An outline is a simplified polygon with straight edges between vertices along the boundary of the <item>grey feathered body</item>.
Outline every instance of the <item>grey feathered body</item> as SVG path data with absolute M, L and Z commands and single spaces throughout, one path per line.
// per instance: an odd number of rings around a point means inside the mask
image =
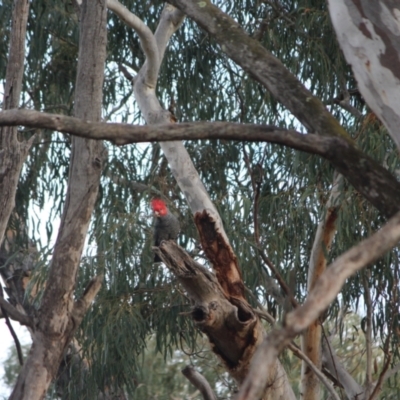
M 158 217 L 155 218 L 154 231 L 154 246 L 159 246 L 163 240 L 176 240 L 180 231 L 180 224 L 176 216 L 168 212 L 168 214 L 164 216 Z M 161 260 L 156 254 L 153 262 L 160 262 Z

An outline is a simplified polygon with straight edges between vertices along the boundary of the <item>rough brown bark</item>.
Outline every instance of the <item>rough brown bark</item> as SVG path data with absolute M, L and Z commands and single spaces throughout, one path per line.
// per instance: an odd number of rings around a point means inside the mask
M 15 197 L 18 181 L 23 163 L 27 156 L 33 140 L 27 142 L 18 140 L 18 136 L 17 127 L 3 126 L 0 131 L 0 244 L 2 243 L 9 219 L 15 206 Z M 9 57 L 7 66 L 3 105 L 3 110 L 17 108 L 19 105 L 24 67 L 26 27 L 29 10 L 29 0 L 15 0 L 14 3 L 10 41 Z
M 18 379 L 10 398 L 32 400 L 43 398 L 51 381 L 55 376 L 65 349 L 82 319 L 84 314 L 100 287 L 102 277 L 94 279 L 81 299 L 75 303 L 73 297 L 76 276 L 91 214 L 96 200 L 104 152 L 102 142 L 74 138 L 73 144 L 67 197 L 47 282 L 40 307 L 35 317 L 35 327 L 32 335 L 33 343 L 28 357 Z M 80 47 L 76 85 L 74 114 L 78 117 L 88 120 L 99 121 L 101 114 L 102 90 L 106 40 L 106 20 L 107 10 L 104 2 L 84 1 L 81 6 L 80 31 Z

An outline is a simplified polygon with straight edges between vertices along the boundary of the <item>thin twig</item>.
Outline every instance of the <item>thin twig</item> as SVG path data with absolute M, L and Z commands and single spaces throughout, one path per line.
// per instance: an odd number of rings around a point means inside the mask
M 1 305 L 0 307 L 2 312 L 4 316 L 6 324 L 13 338 L 17 352 L 19 363 L 21 367 L 23 364 L 23 357 L 21 345 L 12 325 L 7 312 Z M 0 298 L 5 301 L 4 298 L 3 289 L 1 285 L 0 286 Z
M 393 312 L 391 314 L 388 325 L 388 334 L 384 346 L 385 361 L 382 369 L 379 376 L 374 389 L 368 400 L 374 400 L 380 393 L 382 389 L 383 384 L 386 378 L 387 373 L 389 369 L 390 363 L 392 359 L 392 355 L 389 349 L 393 331 L 394 329 L 394 320 L 393 316 L 397 313 L 395 301 L 397 297 L 398 289 L 398 283 L 396 278 L 393 283 L 392 290 L 392 296 L 391 307 Z
M 333 399 L 337 400 L 341 400 L 339 396 L 332 385 L 319 368 L 313 363 L 311 359 L 309 359 L 293 342 L 288 345 L 288 347 L 293 353 L 295 355 L 307 364 L 308 366 L 318 378 L 321 382 L 327 389 L 331 395 Z
M 217 398 L 211 387 L 209 383 L 204 376 L 197 371 L 191 366 L 187 366 L 182 370 L 182 374 L 200 391 L 202 395 L 204 400 L 217 400 Z
M 369 396 L 372 382 L 372 303 L 370 293 L 366 276 L 365 271 L 362 271 L 362 281 L 364 288 L 364 298 L 366 309 L 366 329 L 364 333 L 366 342 L 366 377 L 365 381 L 366 393 L 366 398 L 370 397 Z
M 33 324 L 31 318 L 26 315 L 23 314 L 19 311 L 12 305 L 3 298 L 5 297 L 0 296 L 0 305 L 3 311 L 7 313 L 10 318 L 18 322 L 22 325 L 29 326 L 27 327 L 32 327 Z
M 261 182 L 256 181 L 252 172 L 249 157 L 243 145 L 244 159 L 250 176 L 254 193 L 254 209 L 253 216 L 254 232 L 254 236 L 255 242 L 257 247 L 256 248 L 265 264 L 268 266 L 272 274 L 277 280 L 280 286 L 285 294 L 289 299 L 293 307 L 296 308 L 298 305 L 297 301 L 295 300 L 289 287 L 284 280 L 275 266 L 261 248 L 260 240 L 259 235 L 258 212 L 259 203 L 260 189 Z
M 323 328 L 322 324 L 322 331 L 326 344 L 325 348 L 328 348 L 329 352 L 329 356 L 331 360 L 334 367 L 335 373 L 335 378 L 339 383 L 340 381 L 338 371 L 337 369 L 335 357 L 334 358 L 333 354 L 330 341 L 329 341 L 325 331 Z M 343 400 L 343 394 L 341 390 L 341 397 Z
M 384 382 L 384 378 L 386 373 L 389 369 L 390 364 L 392 357 L 391 353 L 388 350 L 388 348 L 390 340 L 391 334 L 390 336 L 390 332 L 385 342 L 385 350 L 386 348 L 385 354 L 386 352 L 385 362 L 378 379 L 376 383 L 375 387 L 370 397 L 369 396 L 369 400 L 374 400 L 380 393 L 382 389 L 382 386 Z

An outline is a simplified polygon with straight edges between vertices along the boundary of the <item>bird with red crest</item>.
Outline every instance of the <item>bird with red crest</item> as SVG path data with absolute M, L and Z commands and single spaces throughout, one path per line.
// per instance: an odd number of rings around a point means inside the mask
M 167 240 L 176 240 L 180 231 L 180 224 L 176 216 L 171 213 L 162 199 L 155 198 L 151 202 L 151 207 L 153 211 L 155 219 L 154 223 L 153 240 L 154 246 L 158 247 L 162 241 Z M 160 262 L 162 261 L 157 254 L 154 257 L 154 262 Z

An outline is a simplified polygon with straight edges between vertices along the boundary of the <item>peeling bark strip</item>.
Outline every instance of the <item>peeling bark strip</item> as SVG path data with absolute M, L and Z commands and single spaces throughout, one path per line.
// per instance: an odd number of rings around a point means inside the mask
M 335 172 L 331 192 L 328 200 L 325 206 L 325 214 L 318 226 L 310 258 L 310 264 L 308 274 L 308 291 L 313 289 L 318 279 L 326 269 L 327 260 L 326 257 L 326 251 L 330 251 L 331 246 L 336 230 L 336 222 L 340 205 L 338 201 L 340 194 L 340 188 L 343 182 L 343 176 Z M 320 321 L 316 320 L 306 329 L 301 338 L 301 347 L 304 353 L 313 363 L 319 370 L 322 366 L 322 350 L 321 346 L 322 328 Z M 319 400 L 321 396 L 321 386 L 318 378 L 313 372 L 307 364 L 303 360 L 301 374 L 301 399 L 310 400 Z
M 338 40 L 347 60 L 351 65 L 361 93 L 370 107 L 386 127 L 400 150 L 400 113 L 399 109 L 400 99 L 400 46 L 399 37 L 400 33 L 399 16 L 400 8 L 398 3 L 391 0 L 362 1 L 356 0 L 329 0 L 329 8 L 332 22 L 336 32 Z
M 33 344 L 25 364 L 19 375 L 10 399 L 15 400 L 38 400 L 43 398 L 51 382 L 55 377 L 64 352 L 101 284 L 101 277 L 93 280 L 82 298 L 75 304 L 73 297 L 79 263 L 91 216 L 97 196 L 104 154 L 102 142 L 79 138 L 73 138 L 70 171 L 66 201 L 62 216 L 60 228 L 55 246 L 46 287 L 35 320 L 35 328 L 32 334 Z M 102 91 L 106 50 L 106 21 L 107 11 L 104 1 L 95 2 L 87 0 L 82 2 L 80 24 L 80 41 L 75 96 L 74 112 L 77 117 L 95 121 L 101 120 Z
M 223 289 L 225 294 L 229 298 L 233 297 L 241 300 L 245 300 L 244 293 L 244 285 L 242 279 L 242 275 L 239 267 L 237 258 L 232 248 L 223 235 L 219 232 L 211 215 L 205 209 L 203 212 L 195 214 L 194 218 L 200 237 L 202 248 L 212 265 L 219 283 Z

